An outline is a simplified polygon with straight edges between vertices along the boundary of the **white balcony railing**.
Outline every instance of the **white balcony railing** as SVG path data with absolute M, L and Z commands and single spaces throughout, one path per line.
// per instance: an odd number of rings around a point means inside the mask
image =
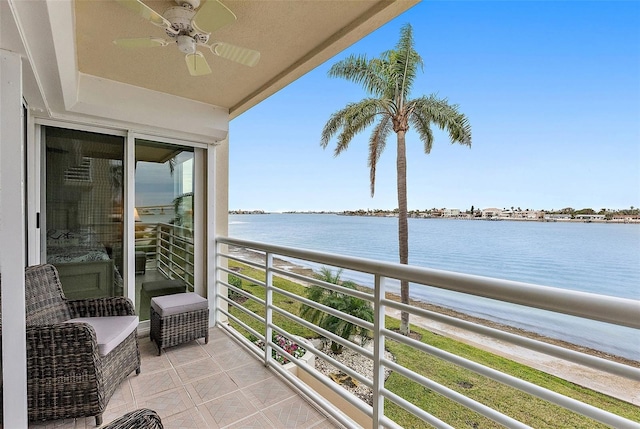
M 192 229 L 167 223 L 136 223 L 135 245 L 136 251 L 144 251 L 146 255 L 146 263 L 162 273 L 166 278 L 181 279 L 188 285 L 189 290 L 194 290 L 194 246 Z
M 390 279 L 410 281 L 412 288 L 430 286 L 467 294 L 631 328 L 640 335 L 639 301 L 496 279 L 435 270 L 221 237 L 216 240 L 216 270 L 215 317 L 220 327 L 227 330 L 274 369 L 314 400 L 344 425 L 353 427 L 353 421 L 328 404 L 324 397 L 285 370 L 272 357 L 272 349 L 285 354 L 271 339 L 274 331 L 290 338 L 292 334 L 274 322 L 274 315 L 282 316 L 371 359 L 374 367 L 373 378 L 369 379 L 318 349 L 313 351 L 317 358 L 323 359 L 354 379 L 372 389 L 373 405 L 364 402 L 298 359 L 288 356 L 317 385 L 331 392 L 371 419 L 372 427 L 400 427 L 384 413 L 386 399 L 433 426 L 447 428 L 451 426 L 407 400 L 401 392 L 392 392 L 385 387 L 384 369 L 398 373 L 412 381 L 504 426 L 516 428 L 530 427 L 492 407 L 470 398 L 384 357 L 386 341 L 393 341 L 438 358 L 607 425 L 619 428 L 640 428 L 638 423 L 465 358 L 399 334 L 386 326 L 385 316 L 387 309 L 395 309 L 460 328 L 519 346 L 635 381 L 640 381 L 640 369 L 566 348 L 412 306 L 408 306 L 387 298 L 385 287 Z M 286 277 L 308 285 L 316 285 L 371 302 L 375 314 L 373 324 L 320 304 L 274 285 L 274 276 Z M 373 333 L 373 351 L 341 338 L 276 305 L 273 300 L 274 294 L 318 309 L 367 329 Z M 307 261 L 313 264 L 371 274 L 374 280 L 374 290 L 370 292 L 350 289 L 320 281 L 314 278 L 277 268 L 273 262 L 275 257 Z M 227 280 L 229 273 L 264 288 L 265 300 L 231 285 Z M 233 291 L 264 308 L 260 315 L 228 298 L 228 291 Z M 228 268 L 229 261 L 236 261 L 264 273 L 263 278 L 254 278 Z M 256 252 L 261 258 L 261 262 L 228 251 L 230 246 Z M 266 343 L 264 351 L 239 332 L 240 330 Z

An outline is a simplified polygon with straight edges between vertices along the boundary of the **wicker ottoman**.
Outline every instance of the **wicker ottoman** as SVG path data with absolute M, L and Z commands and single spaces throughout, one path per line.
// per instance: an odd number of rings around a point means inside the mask
M 179 293 L 177 294 L 160 296 L 152 298 L 150 306 L 151 318 L 151 326 L 150 337 L 156 344 L 158 348 L 158 355 L 160 355 L 163 349 L 204 337 L 207 344 L 208 340 L 208 325 L 209 319 L 208 300 L 195 293 Z
M 135 273 L 138 274 L 138 273 L 145 274 L 146 270 L 146 252 L 142 251 L 135 251 Z

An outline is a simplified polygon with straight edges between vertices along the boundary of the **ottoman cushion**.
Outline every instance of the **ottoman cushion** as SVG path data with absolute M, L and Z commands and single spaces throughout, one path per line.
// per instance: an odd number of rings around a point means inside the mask
M 186 283 L 181 280 L 167 279 L 168 280 L 163 280 L 147 282 L 144 282 L 141 289 L 151 296 L 155 293 L 160 292 L 164 295 L 172 293 L 178 293 L 185 292 L 186 288 Z
M 195 293 L 178 293 L 178 294 L 159 296 L 151 299 L 151 306 L 161 318 L 176 314 L 206 309 L 208 308 L 208 300 Z

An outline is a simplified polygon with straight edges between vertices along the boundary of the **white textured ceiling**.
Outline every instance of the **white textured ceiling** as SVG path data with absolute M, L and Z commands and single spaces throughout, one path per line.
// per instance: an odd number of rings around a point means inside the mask
M 224 4 L 236 14 L 238 21 L 213 33 L 210 39 L 250 48 L 261 52 L 261 59 L 257 66 L 250 68 L 213 55 L 210 51 L 203 52 L 213 71 L 210 75 L 195 77 L 190 76 L 185 65 L 184 56 L 175 45 L 152 48 L 127 49 L 112 44 L 113 39 L 143 37 L 165 37 L 163 29 L 155 26 L 113 0 L 75 0 L 77 59 L 79 72 L 226 108 L 234 117 L 326 60 L 416 3 L 414 0 L 383 1 L 375 0 L 222 0 Z M 161 14 L 175 2 L 163 0 L 145 0 L 145 4 Z

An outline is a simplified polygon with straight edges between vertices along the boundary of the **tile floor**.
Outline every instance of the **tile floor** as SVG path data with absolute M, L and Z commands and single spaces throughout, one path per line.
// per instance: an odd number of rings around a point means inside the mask
M 142 363 L 142 373 L 136 377 L 134 373 L 120 386 L 111 399 L 103 417 L 105 424 L 130 411 L 143 407 L 155 410 L 161 416 L 165 429 L 184 428 L 202 428 L 206 429 L 231 428 L 308 428 L 321 429 L 337 427 L 334 423 L 310 405 L 273 372 L 267 369 L 244 348 L 218 329 L 211 329 L 208 345 L 202 340 L 170 348 L 160 356 L 148 337 L 139 338 Z M 69 419 L 29 425 L 33 429 L 84 429 L 95 428 L 95 418 Z

